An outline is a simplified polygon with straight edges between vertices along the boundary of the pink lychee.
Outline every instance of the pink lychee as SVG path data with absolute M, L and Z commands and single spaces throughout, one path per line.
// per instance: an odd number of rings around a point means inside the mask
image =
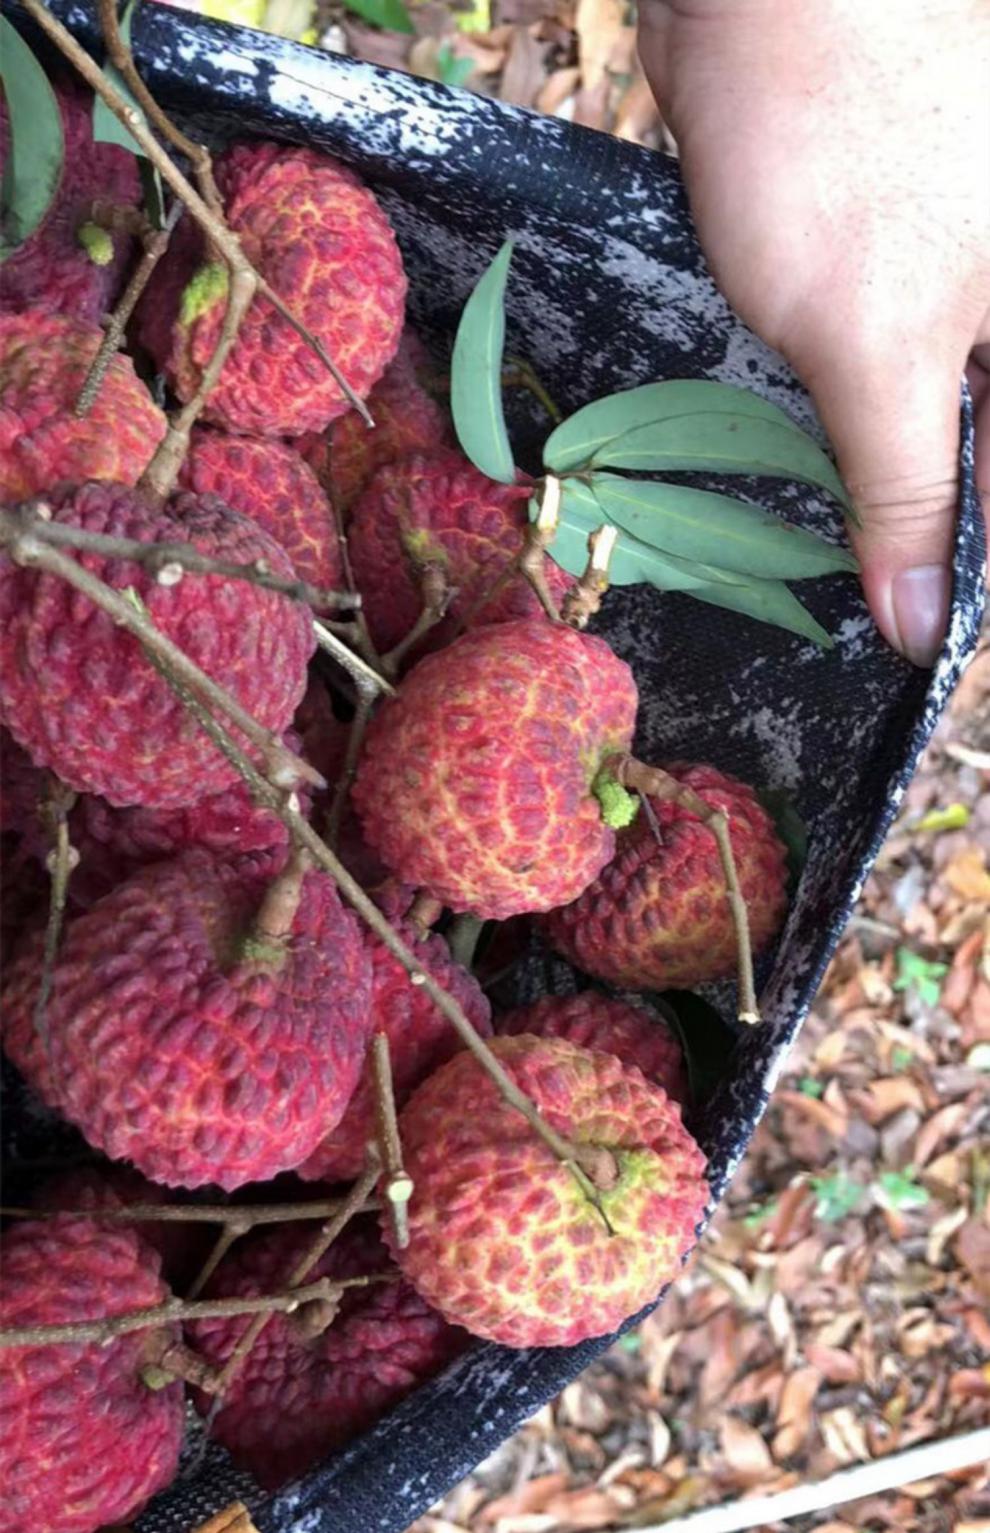
M 637 1067 L 649 1081 L 662 1087 L 674 1101 L 682 1104 L 688 1101 L 688 1082 L 683 1053 L 680 1044 L 664 1023 L 656 1019 L 642 1006 L 615 999 L 593 991 L 585 991 L 568 997 L 548 996 L 505 1013 L 495 1020 L 496 1031 L 501 1037 L 523 1034 L 561 1038 L 587 1049 L 613 1054 L 625 1065 Z

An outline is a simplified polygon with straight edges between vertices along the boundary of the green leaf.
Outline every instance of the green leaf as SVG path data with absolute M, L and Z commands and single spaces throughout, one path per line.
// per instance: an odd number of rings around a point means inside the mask
M 690 593 L 696 599 L 731 610 L 784 629 L 814 642 L 827 649 L 834 648 L 834 639 L 813 617 L 783 582 L 752 578 L 741 584 L 720 583 L 692 589 Z
M 933 1007 L 938 1003 L 941 992 L 941 982 L 949 971 L 945 963 L 929 960 L 905 947 L 899 947 L 896 952 L 897 974 L 892 986 L 895 991 L 912 991 L 926 1006 Z
M 115 143 L 139 157 L 144 153 L 126 126 L 122 124 L 98 94 L 94 96 L 92 119 L 93 142 Z M 104 74 L 135 112 L 143 123 L 147 121 L 145 115 L 118 72 L 109 62 L 104 65 Z M 138 0 L 130 0 L 120 19 L 120 33 L 125 42 L 130 43 L 132 18 Z
M 714 562 L 721 568 L 766 579 L 800 579 L 857 569 L 856 561 L 849 551 L 834 547 L 812 533 L 778 519 L 756 507 L 714 493 L 654 481 L 626 479 L 611 473 L 594 473 L 591 480 L 595 495 L 610 521 L 665 553 L 700 562 Z
M 64 158 L 64 140 L 60 113 L 55 94 L 40 64 L 9 19 L 0 15 L 0 74 L 7 106 L 9 129 L 9 149 L 4 166 L 0 191 L 0 261 L 6 258 L 38 229 L 58 190 Z
M 504 418 L 501 388 L 501 376 L 505 329 L 504 297 L 512 249 L 511 241 L 506 241 L 468 299 L 459 323 L 451 365 L 451 409 L 460 446 L 478 469 L 492 479 L 507 484 L 514 483 L 515 470 Z
M 866 1186 L 857 1182 L 843 1169 L 828 1176 L 811 1176 L 810 1184 L 816 1194 L 816 1215 L 829 1222 L 838 1222 L 860 1206 L 868 1190 Z
M 663 554 L 620 530 L 609 566 L 610 585 L 649 583 L 663 590 L 687 591 L 709 584 L 713 572 L 691 568 L 690 563 Z M 589 558 L 588 535 L 609 521 L 592 492 L 585 485 L 565 479 L 562 483 L 560 515 L 551 551 L 554 561 L 578 578 L 584 571 Z M 535 517 L 537 504 L 533 501 L 530 512 Z
M 892 1170 L 881 1173 L 874 1185 L 875 1196 L 880 1204 L 896 1211 L 905 1211 L 926 1206 L 930 1199 L 929 1191 L 917 1182 L 915 1169 L 909 1166 L 901 1170 Z
M 414 34 L 414 28 L 407 10 L 401 0 L 343 0 L 346 8 L 371 24 L 390 31 L 407 34 Z
M 736 1038 L 717 1010 L 700 996 L 685 990 L 667 990 L 656 998 L 662 1013 L 681 1045 L 686 1061 L 692 1106 L 698 1107 L 712 1095 L 729 1068 L 736 1045 Z
M 803 482 L 825 490 L 845 505 L 849 499 L 833 463 L 812 438 L 791 424 L 786 425 L 744 414 L 718 411 L 679 416 L 637 427 L 603 444 L 594 455 L 594 464 L 646 472 L 709 471 L 728 474 L 759 475 Z
M 772 818 L 777 835 L 786 850 L 790 892 L 793 893 L 806 861 L 808 840 L 807 828 L 789 793 L 785 789 L 757 788 L 757 796 L 761 805 Z
M 448 42 L 444 43 L 438 51 L 436 60 L 441 82 L 447 86 L 455 88 L 463 86 L 474 70 L 473 61 L 469 58 L 456 55 Z
M 802 1095 L 814 1099 L 819 1099 L 823 1096 L 825 1088 L 822 1082 L 811 1076 L 803 1076 L 799 1083 L 799 1089 Z

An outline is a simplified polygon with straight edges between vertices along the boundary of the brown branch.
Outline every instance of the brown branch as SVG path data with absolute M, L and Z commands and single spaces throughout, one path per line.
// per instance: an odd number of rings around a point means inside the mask
M 262 560 L 247 564 L 213 558 L 204 554 L 191 543 L 179 542 L 144 543 L 134 539 L 93 532 L 70 525 L 48 520 L 44 513 L 47 509 L 43 501 L 34 501 L 6 514 L 2 542 L 8 537 L 8 519 L 20 522 L 22 530 L 53 546 L 104 555 L 108 558 L 129 560 L 149 570 L 161 584 L 175 585 L 184 572 L 236 579 L 278 593 L 298 603 L 310 606 L 323 605 L 345 609 L 361 599 L 344 592 L 323 591 L 297 579 L 284 579 L 271 573 Z
M 333 1218 L 345 1201 L 338 1198 L 311 1202 L 249 1205 L 232 1205 L 130 1204 L 125 1207 L 94 1210 L 66 1209 L 43 1209 L 6 1205 L 0 1206 L 0 1216 L 37 1220 L 68 1216 L 93 1218 L 103 1222 L 127 1224 L 137 1222 L 186 1223 L 204 1223 L 243 1226 L 247 1229 L 260 1225 Z M 375 1212 L 380 1204 L 372 1198 L 359 1212 Z M 67 1163 L 60 1161 L 57 1166 L 62 1170 Z
M 380 1031 L 372 1040 L 372 1064 L 375 1094 L 378 1149 L 384 1170 L 383 1189 L 397 1249 L 405 1249 L 409 1243 L 408 1205 L 414 1189 L 413 1181 L 404 1168 L 401 1141 L 397 1117 L 388 1036 Z
M 250 1229 L 250 1221 L 230 1221 L 223 1224 L 199 1271 L 189 1287 L 186 1296 L 190 1300 L 196 1299 L 203 1291 L 207 1283 L 234 1242 Z
M 348 672 L 358 687 L 363 683 L 387 695 L 394 695 L 396 688 L 374 666 L 353 650 L 322 622 L 314 620 L 313 628 L 318 644 Z
M 44 940 L 41 978 L 33 1015 L 34 1028 L 41 1042 L 46 1060 L 51 1068 L 47 1019 L 47 1008 L 54 980 L 54 971 L 64 918 L 70 873 L 79 861 L 78 851 L 70 845 L 67 816 L 76 800 L 76 794 L 58 781 L 53 774 L 48 774 L 50 786 L 46 801 L 41 811 L 41 818 L 48 831 L 51 847 L 46 861 L 50 878 L 49 907 Z
M 357 762 L 367 725 L 370 719 L 377 693 L 364 678 L 356 679 L 357 699 L 354 715 L 350 725 L 345 756 L 340 776 L 335 786 L 325 828 L 325 837 L 329 845 L 336 850 L 338 843 L 342 818 L 356 771 Z
M 420 639 L 443 619 L 450 603 L 457 593 L 449 584 L 444 566 L 436 561 L 430 561 L 420 566 L 419 579 L 422 608 L 414 625 L 400 642 L 382 658 L 382 669 L 391 679 L 396 677 L 403 660 Z
M 441 916 L 444 908 L 442 901 L 421 889 L 416 895 L 407 913 L 406 920 L 421 939 L 425 939 Z
M 321 774 L 289 750 L 273 732 L 262 727 L 231 695 L 204 672 L 155 625 L 141 604 L 127 599 L 59 549 L 41 540 L 33 530 L 24 531 L 14 515 L 0 508 L 0 545 L 14 562 L 23 567 L 35 568 L 60 576 L 134 636 L 149 654 L 157 654 L 192 693 L 202 696 L 231 720 L 259 751 L 269 777 L 287 790 L 305 780 L 320 788 L 326 786 Z
M 661 769 L 649 766 L 628 755 L 609 760 L 608 767 L 619 783 L 631 791 L 679 804 L 707 825 L 715 838 L 726 885 L 726 893 L 735 931 L 737 948 L 739 1002 L 738 1017 L 742 1023 L 757 1024 L 760 1020 L 753 975 L 752 955 L 747 908 L 740 889 L 731 841 L 728 818 L 724 810 L 712 808 L 703 798 Z
M 183 210 L 182 203 L 177 199 L 173 202 L 162 229 L 146 228 L 142 234 L 143 253 L 109 319 L 102 340 L 84 381 L 75 409 L 76 416 L 82 418 L 88 413 L 96 399 L 107 371 L 124 338 L 125 330 L 138 301 L 159 261 L 167 249 L 172 232 Z
M 180 171 L 139 112 L 122 95 L 63 24 L 47 8 L 42 0 L 24 0 L 24 9 L 132 135 L 144 155 L 192 215 L 210 243 L 226 263 L 230 276 L 227 313 L 237 312 L 248 288 L 266 298 L 320 359 L 344 395 L 369 426 L 374 424 L 365 402 L 358 397 L 323 346 L 249 262 L 236 236 Z M 176 447 L 171 429 L 149 466 L 150 481 L 160 494 L 164 476 L 155 465 L 160 453 L 167 463 L 175 462 Z
M 345 590 L 357 598 L 357 609 L 354 616 L 354 646 L 375 671 L 380 671 L 381 663 L 370 634 L 354 575 L 344 517 L 338 498 L 330 483 L 324 483 L 324 489 L 332 510 L 336 530 Z
M 304 879 L 312 864 L 309 855 L 294 845 L 286 866 L 269 884 L 251 926 L 251 938 L 261 947 L 283 943 L 290 935 L 300 904 Z
M 617 529 L 609 524 L 591 532 L 588 538 L 589 560 L 579 580 L 565 595 L 561 616 L 565 623 L 579 630 L 583 630 L 592 616 L 600 610 L 602 597 L 609 588 L 609 565 L 617 537 Z
M 560 481 L 549 475 L 545 482 L 543 501 L 536 521 L 527 523 L 524 535 L 523 547 L 518 555 L 504 567 L 493 583 L 478 596 L 456 624 L 455 637 L 471 625 L 481 610 L 494 600 L 518 574 L 525 578 L 535 592 L 547 616 L 555 622 L 561 621 L 545 577 L 545 553 L 555 536 L 559 512 Z

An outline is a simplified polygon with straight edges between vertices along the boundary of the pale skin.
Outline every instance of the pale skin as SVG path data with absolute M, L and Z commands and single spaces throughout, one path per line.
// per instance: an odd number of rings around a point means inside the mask
M 640 52 L 654 92 L 677 140 L 697 231 L 717 284 L 750 328 L 787 357 L 812 394 L 864 524 L 852 532 L 868 603 L 885 638 L 919 666 L 932 664 L 944 634 L 951 587 L 949 570 L 958 491 L 960 379 L 967 372 L 977 408 L 977 481 L 990 524 L 990 0 L 640 0 Z

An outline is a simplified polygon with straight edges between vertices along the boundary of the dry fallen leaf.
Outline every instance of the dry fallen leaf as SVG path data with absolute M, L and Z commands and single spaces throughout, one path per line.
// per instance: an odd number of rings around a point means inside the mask
M 781 1396 L 776 1419 L 777 1430 L 772 1443 L 773 1457 L 779 1461 L 792 1457 L 804 1446 L 812 1422 L 812 1405 L 823 1376 L 815 1366 L 799 1367 L 787 1377 Z
M 954 1243 L 954 1247 L 959 1260 L 968 1270 L 979 1292 L 990 1299 L 990 1227 L 983 1219 L 970 1218 L 961 1227 Z
M 754 1485 L 765 1480 L 773 1470 L 773 1463 L 766 1442 L 758 1431 L 744 1423 L 736 1416 L 726 1414 L 720 1425 L 719 1438 L 722 1455 L 734 1478 L 743 1485 Z
M 979 900 L 990 903 L 990 873 L 985 852 L 977 846 L 967 846 L 956 854 L 942 871 L 941 877 L 955 893 L 967 900 Z

